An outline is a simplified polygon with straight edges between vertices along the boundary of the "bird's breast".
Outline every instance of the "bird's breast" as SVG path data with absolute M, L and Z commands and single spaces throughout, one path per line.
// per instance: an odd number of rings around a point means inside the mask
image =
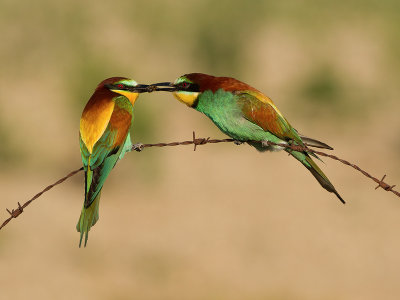
M 116 105 L 112 114 L 110 120 L 109 124 L 112 131 L 116 132 L 116 136 L 114 142 L 113 147 L 120 146 L 123 144 L 130 129 L 132 120 L 132 112 L 128 111 L 122 107 Z
M 89 152 L 92 153 L 95 143 L 100 139 L 107 127 L 113 112 L 115 103 L 111 100 L 106 98 L 102 99 L 93 99 L 93 96 L 87 104 L 82 114 L 80 122 L 80 132 L 82 141 L 84 142 Z

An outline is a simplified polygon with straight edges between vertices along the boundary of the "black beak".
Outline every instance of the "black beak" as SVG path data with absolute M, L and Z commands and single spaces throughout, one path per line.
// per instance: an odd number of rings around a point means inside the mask
M 163 91 L 172 92 L 177 90 L 177 89 L 172 82 L 163 82 L 161 83 L 157 83 L 148 85 L 142 84 L 140 84 L 134 87 L 128 89 L 130 90 L 130 91 L 139 93 L 143 93 L 147 92 L 150 93 L 156 91 Z
M 132 92 L 140 93 L 151 92 L 148 90 L 152 88 L 150 87 L 152 86 L 143 84 L 139 84 L 134 87 L 129 87 L 128 90 Z
M 110 90 L 114 90 L 127 91 L 138 93 L 151 92 L 153 88 L 149 85 L 141 84 L 135 85 L 137 86 L 131 87 L 125 86 L 121 88 L 119 85 L 109 84 L 107 84 L 104 86 Z
M 149 87 L 150 90 L 151 88 L 151 91 L 163 91 L 172 92 L 177 90 L 177 89 L 174 85 L 174 83 L 170 82 L 163 82 L 159 83 L 151 84 Z
M 161 82 L 163 83 L 158 83 L 147 85 L 143 84 L 139 84 L 134 87 L 126 87 L 122 88 L 117 85 L 109 84 L 107 84 L 104 86 L 111 90 L 126 90 L 131 92 L 140 93 L 144 93 L 146 92 L 150 93 L 156 91 L 163 91 L 172 92 L 177 90 L 177 89 L 172 82 Z

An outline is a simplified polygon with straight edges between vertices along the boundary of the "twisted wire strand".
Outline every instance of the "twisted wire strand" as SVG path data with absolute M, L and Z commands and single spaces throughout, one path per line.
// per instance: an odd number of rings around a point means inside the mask
M 329 154 L 309 148 L 310 147 L 317 147 L 305 143 L 305 147 L 297 145 L 276 143 L 268 141 L 264 141 L 264 144 L 268 144 L 270 146 L 278 146 L 295 151 L 304 151 L 333 159 L 353 168 L 372 180 L 378 184 L 374 189 L 382 188 L 383 190 L 391 192 L 400 198 L 400 193 L 393 188 L 397 185 L 390 185 L 384 181 L 386 174 L 380 180 L 364 170 L 357 165 L 333 155 Z M 135 144 L 130 151 L 141 151 L 145 148 L 158 147 L 165 147 L 187 145 L 194 145 L 194 152 L 197 148 L 197 146 L 208 144 L 212 144 L 229 142 L 233 142 L 239 144 L 243 143 L 230 138 L 226 139 L 196 138 L 195 132 L 193 132 L 192 140 L 188 140 L 180 142 L 159 143 L 149 144 Z M 11 216 L 5 220 L 0 227 L 0 230 L 10 222 L 13 218 L 17 218 L 24 210 L 29 205 L 35 200 L 51 189 L 67 180 L 69 178 L 75 175 L 83 170 L 83 167 L 75 170 L 53 183 L 49 185 L 30 199 L 21 205 L 18 201 L 18 208 L 10 210 L 6 209 Z M 260 142 L 258 141 L 249 141 L 248 142 Z

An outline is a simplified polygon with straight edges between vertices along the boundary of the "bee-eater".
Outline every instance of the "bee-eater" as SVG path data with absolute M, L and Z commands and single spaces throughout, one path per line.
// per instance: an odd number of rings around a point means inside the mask
M 80 120 L 80 148 L 85 174 L 85 198 L 81 214 L 76 228 L 80 235 L 80 239 L 79 248 L 81 245 L 83 236 L 85 233 L 85 247 L 87 242 L 90 229 L 96 223 L 99 218 L 99 204 L 102 187 L 108 175 L 119 159 L 121 159 L 131 146 L 130 131 L 133 119 L 133 106 L 139 94 L 140 86 L 133 80 L 121 77 L 113 77 L 104 80 L 97 87 L 85 107 Z
M 150 85 L 156 90 L 172 92 L 179 101 L 209 117 L 220 130 L 238 142 L 247 142 L 260 151 L 272 151 L 281 150 L 283 147 L 267 145 L 264 141 L 305 146 L 304 142 L 322 148 L 333 149 L 326 144 L 313 139 L 302 136 L 288 122 L 269 97 L 247 84 L 230 77 L 219 77 L 198 73 L 191 73 L 179 77 L 173 83 L 167 82 Z M 330 181 L 310 156 L 318 157 L 314 154 L 306 151 L 294 151 L 285 147 L 285 150 L 303 164 L 326 190 L 335 194 L 344 204 L 345 202 Z M 166 88 L 159 88 L 159 86 L 166 86 Z

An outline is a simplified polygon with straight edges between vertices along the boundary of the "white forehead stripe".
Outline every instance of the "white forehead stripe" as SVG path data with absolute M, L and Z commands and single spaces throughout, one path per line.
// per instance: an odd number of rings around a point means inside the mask
M 123 80 L 119 81 L 119 83 L 129 86 L 137 86 L 138 84 L 136 81 L 132 80 Z

